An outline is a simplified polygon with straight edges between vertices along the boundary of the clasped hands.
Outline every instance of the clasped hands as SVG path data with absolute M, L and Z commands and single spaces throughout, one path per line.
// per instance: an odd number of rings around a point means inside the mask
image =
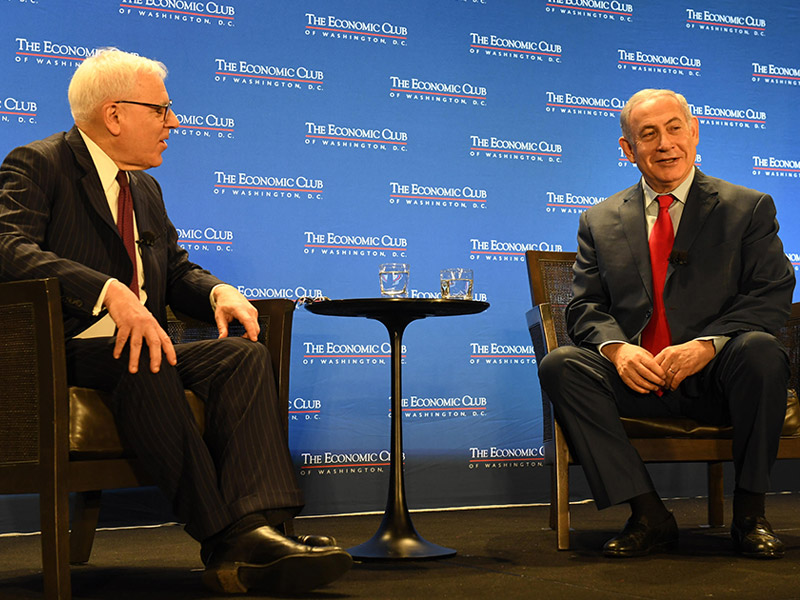
M 700 371 L 713 359 L 715 352 L 713 343 L 709 340 L 693 340 L 688 342 L 665 348 L 655 356 L 641 346 L 625 343 L 614 343 L 603 346 L 602 352 L 614 365 L 623 382 L 633 390 L 639 393 L 655 392 L 659 390 L 675 390 L 684 379 Z
M 107 289 L 104 305 L 117 326 L 117 332 L 113 355 L 116 360 L 120 357 L 126 343 L 130 344 L 128 371 L 136 374 L 143 343 L 148 345 L 151 372 L 156 373 L 160 370 L 163 355 L 169 364 L 174 366 L 177 362 L 175 350 L 169 337 L 152 314 L 141 303 L 136 295 L 125 285 L 117 281 L 112 281 Z M 228 285 L 220 285 L 213 290 L 216 307 L 214 315 L 220 338 L 228 337 L 228 324 L 236 318 L 245 328 L 244 337 L 256 342 L 260 329 L 257 310 L 238 290 Z

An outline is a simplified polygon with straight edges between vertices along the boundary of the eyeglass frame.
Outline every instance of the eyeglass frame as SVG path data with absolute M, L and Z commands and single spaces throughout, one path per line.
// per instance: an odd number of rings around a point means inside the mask
M 173 100 L 170 98 L 166 104 L 158 104 L 135 101 L 121 100 L 116 100 L 115 103 L 124 103 L 138 105 L 148 107 L 155 109 L 163 109 L 164 111 L 163 122 L 166 123 L 170 111 L 172 110 Z

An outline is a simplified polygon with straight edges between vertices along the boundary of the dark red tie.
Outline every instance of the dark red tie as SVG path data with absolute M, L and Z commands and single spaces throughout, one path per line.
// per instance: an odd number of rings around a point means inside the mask
M 133 268 L 133 275 L 129 287 L 137 296 L 139 295 L 138 274 L 136 255 L 136 247 L 134 235 L 132 198 L 126 172 L 119 170 L 116 179 L 120 187 L 118 202 L 117 226 L 132 264 Z
M 660 351 L 671 344 L 671 336 L 663 302 L 663 293 L 669 258 L 674 240 L 673 226 L 668 210 L 674 199 L 673 195 L 659 195 L 656 199 L 659 204 L 659 211 L 657 219 L 649 238 L 650 256 L 653 281 L 653 313 L 650 320 L 642 332 L 641 345 L 655 356 Z

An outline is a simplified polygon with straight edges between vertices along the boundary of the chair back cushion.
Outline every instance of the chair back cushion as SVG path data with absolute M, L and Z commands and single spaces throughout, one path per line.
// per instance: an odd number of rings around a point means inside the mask
M 552 319 L 558 345 L 564 346 L 573 344 L 567 332 L 564 310 L 573 297 L 573 266 L 576 256 L 576 252 L 557 252 L 535 251 L 526 251 L 526 259 L 529 276 L 529 283 L 532 301 L 534 305 L 547 303 L 551 306 Z

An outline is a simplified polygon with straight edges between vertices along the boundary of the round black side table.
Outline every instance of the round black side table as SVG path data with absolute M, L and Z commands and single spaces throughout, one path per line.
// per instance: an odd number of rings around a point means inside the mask
M 401 401 L 402 396 L 401 353 L 403 331 L 410 322 L 428 317 L 464 315 L 480 313 L 489 307 L 489 303 L 481 301 L 446 299 L 368 298 L 359 299 L 324 300 L 305 305 L 310 312 L 322 315 L 364 317 L 380 321 L 388 329 L 391 345 L 391 423 L 390 478 L 386 508 L 380 526 L 371 539 L 347 550 L 354 558 L 367 560 L 440 558 L 455 555 L 456 550 L 440 546 L 424 540 L 414 528 L 406 502 L 404 482 Z

